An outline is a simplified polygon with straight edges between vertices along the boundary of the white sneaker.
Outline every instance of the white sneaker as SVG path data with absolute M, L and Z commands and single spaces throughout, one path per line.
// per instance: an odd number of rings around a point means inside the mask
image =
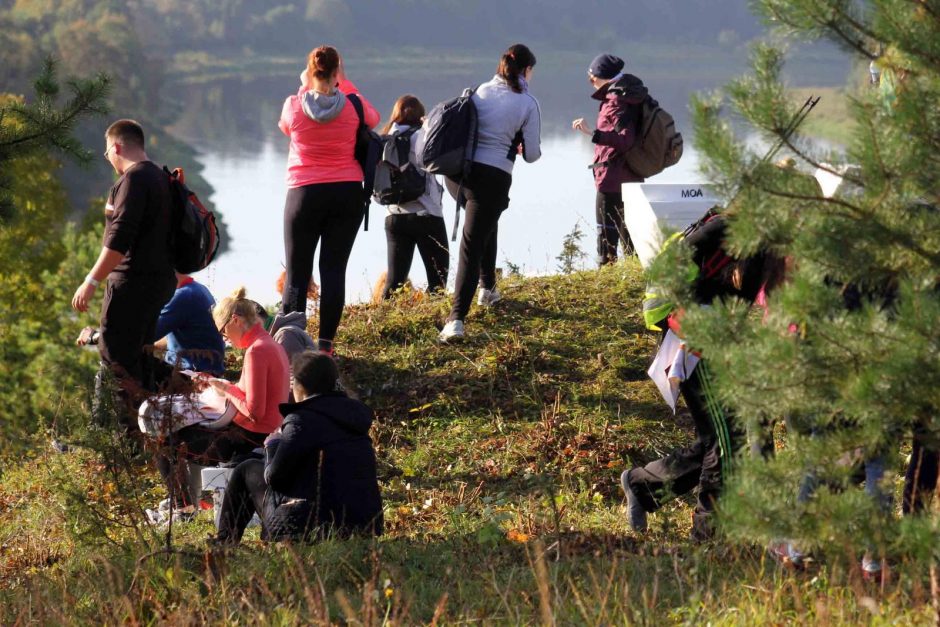
M 169 509 L 165 510 L 160 510 L 158 506 L 158 509 L 146 509 L 145 513 L 149 523 L 154 526 L 160 529 L 164 529 L 169 526 L 170 518 Z M 194 506 L 187 506 L 180 509 L 173 510 L 172 519 L 173 523 L 185 523 L 194 520 L 198 512 Z
M 464 323 L 460 320 L 453 320 L 446 323 L 446 324 L 440 333 L 438 338 L 440 343 L 444 343 L 445 344 L 455 340 L 459 340 L 465 338 Z
M 503 298 L 495 286 L 492 290 L 481 288 L 477 301 L 477 304 L 483 306 L 488 307 L 493 305 Z

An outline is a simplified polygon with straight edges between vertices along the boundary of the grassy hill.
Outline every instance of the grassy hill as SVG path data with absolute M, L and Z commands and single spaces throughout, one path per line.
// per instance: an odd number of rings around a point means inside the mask
M 80 447 L 66 455 L 38 452 L 31 458 L 5 461 L 0 492 L 0 623 L 202 623 L 280 624 L 340 622 L 414 624 L 490 623 L 633 624 L 859 623 L 879 619 L 908 625 L 928 619 L 924 588 L 903 581 L 882 590 L 864 586 L 856 574 L 835 563 L 805 575 L 781 572 L 756 549 L 734 547 L 725 541 L 696 547 L 687 541 L 689 501 L 677 501 L 652 517 L 650 532 L 641 537 L 628 530 L 618 478 L 624 467 L 650 459 L 691 437 L 688 423 L 671 415 L 645 374 L 656 339 L 642 328 L 638 309 L 643 287 L 640 266 L 630 261 L 607 269 L 553 277 L 508 279 L 500 286 L 506 299 L 490 311 L 474 310 L 468 320 L 469 341 L 456 346 L 438 347 L 435 326 L 446 314 L 448 301 L 403 295 L 391 303 L 350 307 L 339 337 L 340 366 L 349 389 L 377 411 L 375 431 L 388 531 L 379 541 L 325 542 L 315 546 L 266 546 L 253 530 L 240 548 L 224 555 L 208 552 L 204 541 L 212 529 L 210 515 L 174 528 L 172 539 L 144 525 L 141 510 L 161 498 L 152 469 L 108 444 L 107 433 L 84 436 L 99 452 Z

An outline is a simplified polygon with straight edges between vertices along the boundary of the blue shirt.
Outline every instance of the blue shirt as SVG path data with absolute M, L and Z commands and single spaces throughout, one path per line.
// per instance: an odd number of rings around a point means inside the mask
M 167 351 L 165 360 L 174 366 L 179 359 L 180 368 L 220 375 L 224 370 L 224 340 L 215 325 L 211 312 L 215 302 L 207 287 L 190 279 L 190 282 L 178 287 L 170 301 L 164 306 L 158 319 L 156 333 L 157 338 L 167 337 Z

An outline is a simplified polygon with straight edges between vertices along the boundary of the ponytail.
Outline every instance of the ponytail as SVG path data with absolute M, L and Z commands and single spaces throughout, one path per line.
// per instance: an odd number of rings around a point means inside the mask
M 528 47 L 522 44 L 514 44 L 507 49 L 501 57 L 497 70 L 497 75 L 504 79 L 515 92 L 522 93 L 523 89 L 520 79 L 527 68 L 536 66 L 536 60 L 535 56 Z

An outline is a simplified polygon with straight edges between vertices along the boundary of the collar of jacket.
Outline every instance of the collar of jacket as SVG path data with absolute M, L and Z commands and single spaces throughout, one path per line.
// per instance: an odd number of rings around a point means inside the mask
M 342 397 L 344 398 L 348 396 L 345 392 L 334 391 L 321 394 L 315 394 L 297 402 L 291 403 L 280 403 L 279 408 L 281 413 L 285 418 L 290 414 L 300 410 L 308 408 L 321 399 L 332 397 Z
M 258 339 L 262 333 L 266 333 L 261 322 L 257 322 L 243 334 L 238 344 L 240 349 L 246 349 Z

